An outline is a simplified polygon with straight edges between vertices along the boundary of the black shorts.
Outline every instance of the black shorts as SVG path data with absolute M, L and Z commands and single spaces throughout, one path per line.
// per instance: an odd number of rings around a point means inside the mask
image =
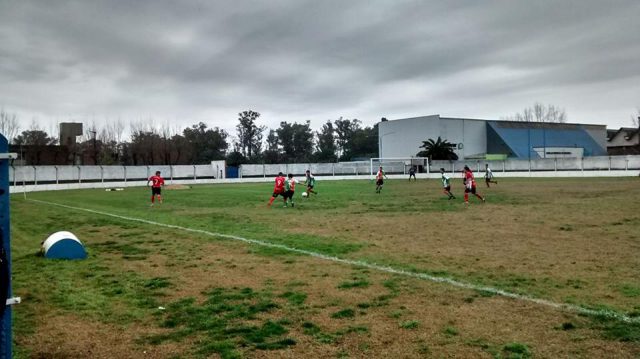
M 381 186 L 382 186 L 384 182 L 383 179 L 379 179 L 376 181 L 376 185 Z
M 284 197 L 284 192 L 273 192 L 272 197 L 277 197 L 279 195 L 283 195 Z
M 288 190 L 290 191 L 286 191 L 283 193 L 283 197 L 286 199 L 292 199 L 294 195 L 294 191 L 292 191 Z
M 448 192 L 450 192 L 451 186 L 448 186 L 444 187 L 444 190 Z
M 468 187 L 465 187 L 465 193 L 469 193 L 469 192 L 473 194 L 476 194 L 476 186 L 472 186 L 470 190 Z
M 309 190 L 314 188 L 314 185 L 307 185 L 307 189 L 309 189 Z
M 161 195 L 161 187 L 152 187 L 152 195 Z

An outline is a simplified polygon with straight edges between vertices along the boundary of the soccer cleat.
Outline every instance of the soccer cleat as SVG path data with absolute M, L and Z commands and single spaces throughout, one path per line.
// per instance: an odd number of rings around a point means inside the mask
M 482 199 L 483 204 L 484 203 L 486 202 L 484 196 Z

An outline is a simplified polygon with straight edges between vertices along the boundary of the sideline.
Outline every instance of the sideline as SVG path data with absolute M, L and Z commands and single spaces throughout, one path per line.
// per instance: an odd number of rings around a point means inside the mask
M 34 199 L 26 199 L 29 201 L 74 210 L 87 212 L 134 222 L 138 222 L 168 228 L 215 237 L 223 238 L 297 253 L 329 261 L 350 265 L 368 268 L 373 270 L 431 281 L 438 283 L 443 283 L 461 288 L 486 292 L 505 297 L 533 303 L 540 305 L 586 315 L 607 317 L 629 323 L 640 323 L 640 317 L 632 317 L 609 310 L 596 310 L 566 303 L 560 303 L 506 291 L 491 287 L 477 285 L 445 277 L 440 277 L 418 272 L 411 272 L 391 267 L 368 262 L 341 258 L 275 243 L 232 235 L 213 232 L 157 222 L 138 218 L 123 216 L 106 212 Z

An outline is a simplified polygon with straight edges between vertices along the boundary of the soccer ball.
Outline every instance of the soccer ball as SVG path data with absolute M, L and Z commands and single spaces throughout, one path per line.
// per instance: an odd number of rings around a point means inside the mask
M 307 197 L 308 195 L 308 193 L 306 192 L 302 192 L 302 197 Z

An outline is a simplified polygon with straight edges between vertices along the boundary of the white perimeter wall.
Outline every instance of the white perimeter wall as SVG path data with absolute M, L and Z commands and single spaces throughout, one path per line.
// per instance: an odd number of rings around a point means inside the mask
M 497 178 L 515 178 L 519 177 L 538 178 L 560 178 L 583 177 L 631 177 L 638 176 L 638 171 L 627 170 L 583 171 L 540 171 L 502 172 L 493 170 L 494 174 Z M 146 181 L 129 181 L 127 182 L 118 182 L 102 183 L 98 182 L 84 183 L 74 183 L 35 185 L 19 185 L 10 187 L 10 193 L 81 189 L 97 189 L 137 187 L 146 186 Z M 170 180 L 168 184 L 183 184 L 187 185 L 200 184 L 257 183 L 273 183 L 274 177 L 253 177 L 255 178 L 221 179 L 181 180 Z M 321 186 L 321 181 L 350 180 L 373 180 L 371 175 L 365 174 L 366 175 L 338 176 L 315 176 Z M 440 180 L 440 173 L 420 173 L 416 175 L 418 179 L 427 179 Z M 388 178 L 392 180 L 397 179 L 407 181 L 407 175 L 389 175 Z M 453 174 L 453 176 L 462 178 L 460 171 L 453 172 L 447 171 Z M 482 178 L 484 172 L 474 171 L 477 178 Z
M 209 184 L 263 182 L 272 182 L 274 177 L 278 172 L 291 173 L 299 177 L 309 168 L 320 181 L 331 180 L 372 179 L 370 162 L 336 163 L 257 165 L 242 165 L 241 172 L 253 176 L 237 179 L 213 178 L 219 168 L 215 168 L 211 165 L 187 166 L 171 166 L 167 168 L 160 166 L 101 166 L 17 166 L 10 169 L 11 193 L 89 188 L 105 188 L 145 186 L 147 177 L 157 170 L 161 170 L 168 184 Z M 464 166 L 468 166 L 481 178 L 486 163 L 497 177 L 611 177 L 638 176 L 640 169 L 640 156 L 612 156 L 608 157 L 554 158 L 530 160 L 480 161 L 476 160 L 460 161 L 432 161 L 429 167 L 429 173 L 417 173 L 418 178 L 439 178 L 439 168 L 444 168 L 449 173 L 459 176 Z M 407 164 L 400 160 L 394 168 L 394 160 L 384 163 L 391 179 L 398 178 L 406 179 Z M 56 172 L 59 179 L 56 183 Z

